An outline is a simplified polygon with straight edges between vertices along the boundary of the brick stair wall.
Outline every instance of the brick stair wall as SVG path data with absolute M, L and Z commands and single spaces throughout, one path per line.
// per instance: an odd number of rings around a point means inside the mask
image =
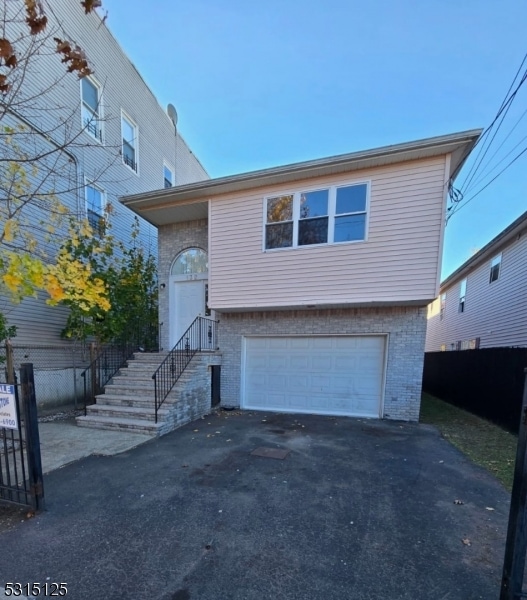
M 158 411 L 158 422 L 155 423 L 155 405 L 154 382 L 151 376 L 166 357 L 168 353 L 136 353 L 125 368 L 121 369 L 105 387 L 104 393 L 96 396 L 96 403 L 87 407 L 86 416 L 76 417 L 77 425 L 83 427 L 141 433 L 154 437 L 164 435 L 183 425 L 210 413 L 211 409 L 211 375 L 210 366 L 221 364 L 221 352 L 202 352 L 195 355 L 171 391 Z

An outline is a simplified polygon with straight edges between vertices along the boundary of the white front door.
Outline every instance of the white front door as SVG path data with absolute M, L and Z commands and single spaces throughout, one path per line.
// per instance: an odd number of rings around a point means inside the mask
M 173 283 L 174 287 L 174 309 L 173 313 L 175 317 L 172 321 L 172 331 L 171 348 L 177 343 L 196 317 L 205 315 L 205 290 L 206 280 L 193 280 L 191 281 L 177 281 Z

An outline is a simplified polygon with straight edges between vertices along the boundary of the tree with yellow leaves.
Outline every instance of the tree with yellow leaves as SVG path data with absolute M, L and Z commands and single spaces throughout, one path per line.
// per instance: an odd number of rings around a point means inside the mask
M 83 78 L 91 73 L 89 62 L 80 46 L 65 36 L 56 18 L 52 19 L 48 13 L 51 9 L 38 0 L 0 0 L 0 11 L 3 15 L 0 25 L 0 290 L 14 302 L 20 302 L 23 298 L 43 292 L 48 296 L 47 304 L 66 304 L 87 315 L 93 310 L 103 313 L 110 309 L 108 285 L 95 271 L 90 261 L 74 258 L 62 242 L 67 238 L 73 244 L 89 237 L 98 237 L 101 232 L 93 232 L 81 213 L 72 211 L 72 198 L 77 198 L 83 187 L 78 175 L 74 148 L 83 148 L 90 143 L 79 139 L 78 127 L 73 127 L 74 112 L 46 101 L 46 95 L 69 77 Z M 87 15 L 102 5 L 100 0 L 78 0 Z M 45 67 L 51 59 L 64 63 L 64 68 L 57 76 Z M 39 89 L 26 85 L 28 78 L 35 72 L 41 73 Z M 0 314 L 5 327 L 0 329 L 0 336 L 14 333 L 13 329 L 8 329 L 4 315 Z

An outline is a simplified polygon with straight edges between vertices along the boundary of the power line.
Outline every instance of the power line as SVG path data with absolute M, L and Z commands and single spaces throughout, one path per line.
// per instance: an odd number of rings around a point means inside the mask
M 519 90 L 527 78 L 527 69 L 524 73 L 518 85 L 511 95 L 511 91 L 527 59 L 527 53 L 526 53 L 513 79 L 497 113 L 493 120 L 480 137 L 474 146 L 473 150 L 480 144 L 480 148 L 474 162 L 469 171 L 461 187 L 463 189 L 468 187 L 476 174 L 477 170 L 489 149 L 507 113 Z M 483 150 L 487 142 L 488 137 L 492 129 L 504 111 L 505 113 L 499 124 L 497 129 L 492 138 L 485 151 Z M 482 152 L 484 153 L 480 160 L 479 158 Z
M 511 155 L 514 150 L 519 146 L 527 139 L 527 134 L 517 143 L 513 146 L 509 152 L 502 157 L 487 173 L 479 178 L 471 187 L 472 188 L 476 187 L 476 186 L 484 181 L 491 173 L 495 171 L 498 167 L 507 157 Z M 527 114 L 527 108 L 526 110 L 524 114 Z M 464 192 L 467 193 L 468 189 Z
M 515 162 L 524 154 L 527 152 L 527 146 L 511 161 L 492 179 L 483 187 L 477 192 L 461 204 L 457 204 L 455 212 L 456 212 L 465 206 L 482 192 L 489 186 L 504 172 Z
M 473 166 L 471 170 L 472 174 L 469 173 L 462 186 L 462 189 L 467 190 L 477 173 L 487 153 L 491 147 L 493 142 L 496 137 L 519 90 L 523 84 L 527 79 L 527 69 L 515 90 L 501 107 L 492 123 L 486 131 L 490 131 L 498 119 L 500 120 L 493 134 L 484 151 L 483 150 L 484 146 L 482 146 Z M 479 158 L 482 151 L 483 155 Z

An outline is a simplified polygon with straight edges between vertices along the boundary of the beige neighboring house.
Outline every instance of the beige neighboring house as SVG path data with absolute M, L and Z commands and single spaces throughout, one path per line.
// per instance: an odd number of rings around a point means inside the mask
M 527 212 L 525 212 L 441 283 L 439 296 L 428 306 L 428 323 L 426 345 L 426 352 L 497 347 L 527 346 Z
M 426 307 L 438 294 L 448 185 L 459 171 L 482 131 L 475 130 L 200 182 L 121 198 L 123 203 L 158 228 L 159 247 L 160 315 L 163 347 L 172 348 L 195 317 L 202 315 L 219 320 L 218 343 L 221 354 L 221 404 L 255 410 L 397 419 L 417 421 L 419 414 L 426 327 Z

